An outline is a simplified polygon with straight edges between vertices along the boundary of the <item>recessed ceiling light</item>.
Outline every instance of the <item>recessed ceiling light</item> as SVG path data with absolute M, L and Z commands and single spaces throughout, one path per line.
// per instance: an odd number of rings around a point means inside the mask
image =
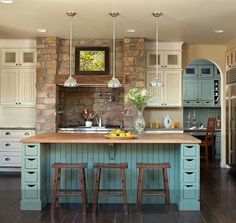
M 14 3 L 13 2 L 13 0 L 1 0 L 1 3 L 8 4 Z
M 132 28 L 129 28 L 125 31 L 129 33 L 134 33 L 136 30 Z
M 218 29 L 213 31 L 216 33 L 223 33 L 225 31 L 221 29 Z
M 44 29 L 40 28 L 42 29 L 37 29 L 38 32 L 42 33 L 46 33 L 47 31 L 47 29 Z

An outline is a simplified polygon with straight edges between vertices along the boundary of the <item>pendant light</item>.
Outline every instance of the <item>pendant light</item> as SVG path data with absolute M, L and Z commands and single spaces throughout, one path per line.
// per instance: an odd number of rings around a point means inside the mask
M 156 78 L 155 78 L 151 81 L 150 85 L 154 87 L 162 87 L 164 85 L 163 81 L 159 78 L 158 77 L 158 18 L 163 14 L 160 12 L 156 11 L 151 14 L 156 18 Z
M 108 14 L 112 17 L 113 17 L 113 45 L 112 62 L 112 78 L 108 83 L 108 87 L 111 88 L 117 88 L 121 87 L 121 85 L 120 81 L 116 78 L 115 77 L 116 67 L 115 69 L 116 59 L 115 54 L 116 48 L 115 43 L 116 27 L 116 18 L 119 14 L 118 12 L 114 11 L 112 11 L 112 12 Z
M 72 21 L 73 17 L 78 13 L 71 11 L 69 12 L 67 12 L 66 15 L 70 17 L 70 41 L 69 46 L 70 44 L 69 49 L 70 47 L 69 52 L 69 75 L 68 79 L 64 82 L 64 87 L 77 87 L 78 85 L 78 84 L 75 78 L 72 77 Z

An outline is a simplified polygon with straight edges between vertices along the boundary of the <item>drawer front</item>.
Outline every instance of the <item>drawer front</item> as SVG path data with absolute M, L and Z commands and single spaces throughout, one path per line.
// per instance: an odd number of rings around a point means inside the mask
M 183 182 L 186 183 L 195 183 L 196 181 L 196 172 L 184 172 L 183 175 Z
M 33 130 L 1 130 L 1 137 L 8 138 L 22 138 L 31 136 L 35 135 L 35 131 Z
M 202 106 L 207 107 L 213 107 L 214 105 L 214 101 L 202 101 Z
M 183 198 L 186 199 L 196 199 L 197 196 L 196 185 L 184 185 L 183 192 Z
M 1 143 L 1 150 L 10 150 L 8 151 L 15 150 L 19 150 L 20 152 L 22 144 L 22 143 L 15 141 L 4 141 L 2 142 Z
M 25 158 L 25 168 L 28 169 L 37 169 L 38 167 L 38 159 L 36 158 Z
M 35 199 L 39 198 L 39 196 L 38 185 L 36 184 L 25 184 L 24 187 L 24 198 L 27 199 Z
M 30 171 L 25 171 L 24 174 L 24 178 L 25 182 L 36 183 L 38 182 L 38 172 Z
M 25 156 L 37 156 L 38 154 L 38 149 L 39 151 L 38 146 L 39 145 L 25 145 L 24 148 L 24 152 Z
M 192 158 L 184 158 L 183 161 L 183 166 L 184 170 L 195 170 L 196 168 L 196 159 Z
M 3 166 L 14 166 L 18 167 L 21 166 L 21 153 L 19 152 L 0 152 L 0 165 Z
M 183 155 L 186 156 L 196 156 L 196 151 L 197 153 L 196 148 L 195 146 L 184 146 L 183 151 Z

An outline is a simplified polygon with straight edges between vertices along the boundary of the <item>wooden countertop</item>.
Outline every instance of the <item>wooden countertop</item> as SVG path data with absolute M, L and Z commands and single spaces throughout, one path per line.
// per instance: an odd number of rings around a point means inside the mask
M 91 133 L 42 133 L 34 136 L 25 138 L 21 140 L 21 142 L 26 143 L 92 143 L 130 143 L 134 144 L 141 143 L 147 143 L 170 144 L 198 144 L 202 141 L 188 134 L 180 133 L 174 133 L 144 134 L 134 139 L 112 139 L 106 138 L 103 134 Z

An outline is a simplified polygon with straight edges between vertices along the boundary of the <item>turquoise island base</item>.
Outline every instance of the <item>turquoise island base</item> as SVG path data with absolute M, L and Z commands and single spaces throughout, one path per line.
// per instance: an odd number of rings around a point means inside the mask
M 115 163 L 128 162 L 128 167 L 126 174 L 126 184 L 128 195 L 128 203 L 136 203 L 137 177 L 136 162 L 153 163 L 170 162 L 171 166 L 169 170 L 169 182 L 171 198 L 171 203 L 176 203 L 180 210 L 200 210 L 199 192 L 200 190 L 200 175 L 199 140 L 187 134 L 174 134 L 168 133 L 143 135 L 136 139 L 123 140 L 115 139 L 107 139 L 101 134 L 89 134 L 79 133 L 75 134 L 65 133 L 43 133 L 35 136 L 23 139 L 22 153 L 21 206 L 21 210 L 41 210 L 46 204 L 51 202 L 51 197 L 53 186 L 54 171 L 51 167 L 52 163 L 57 162 L 68 163 L 87 162 L 86 177 L 88 197 L 89 203 L 92 203 L 95 177 L 93 166 L 94 162 Z M 106 170 L 102 173 L 101 188 L 120 188 L 120 184 L 119 173 L 115 170 Z M 75 189 L 80 187 L 78 175 L 78 171 L 74 170 L 62 171 L 62 177 L 61 188 L 70 189 Z M 144 187 L 149 188 L 163 188 L 163 182 L 160 170 L 150 170 L 145 173 Z M 160 198 L 145 198 L 142 203 L 164 203 L 164 199 Z M 100 199 L 99 202 L 122 203 L 121 198 L 110 198 L 108 199 Z M 65 199 L 61 198 L 59 202 L 69 202 L 74 203 L 81 202 L 79 198 Z

